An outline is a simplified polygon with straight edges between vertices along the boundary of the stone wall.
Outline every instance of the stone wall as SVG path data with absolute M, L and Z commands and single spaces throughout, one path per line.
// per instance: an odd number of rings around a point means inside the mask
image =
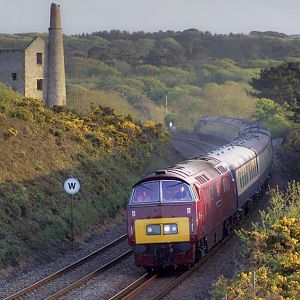
M 25 65 L 25 61 L 24 50 L 0 50 L 0 82 L 1 82 L 9 86 L 16 91 L 22 95 L 26 94 L 25 93 L 25 85 L 24 87 L 25 74 L 24 69 Z
M 47 64 L 47 56 L 45 50 L 45 42 L 41 37 L 37 37 L 26 47 L 25 52 L 25 97 L 36 98 L 46 100 L 47 92 L 47 78 L 46 76 L 47 72 L 46 68 Z

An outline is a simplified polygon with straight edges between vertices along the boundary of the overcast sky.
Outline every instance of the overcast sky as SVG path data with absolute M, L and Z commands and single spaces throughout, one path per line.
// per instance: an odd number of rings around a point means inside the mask
M 241 32 L 248 33 L 253 30 L 265 31 L 269 30 L 281 32 L 288 34 L 300 34 L 300 0 L 62 0 L 58 1 L 38 0 L 0 0 L 0 33 L 47 32 L 49 25 L 49 10 L 51 2 L 61 4 L 63 32 L 69 34 L 116 29 L 132 31 L 184 30 L 190 28 L 217 33 Z

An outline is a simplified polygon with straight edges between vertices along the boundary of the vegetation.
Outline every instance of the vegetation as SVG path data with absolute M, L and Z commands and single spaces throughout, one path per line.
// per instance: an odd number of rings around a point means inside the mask
M 225 278 L 220 278 L 215 284 L 216 289 L 215 294 L 216 299 L 221 299 L 226 292 L 231 300 L 239 296 L 243 299 L 255 299 L 259 300 L 268 299 L 299 299 L 300 295 L 300 183 L 293 181 L 288 184 L 286 194 L 277 190 L 273 190 L 269 208 L 265 212 L 261 212 L 261 222 L 254 224 L 252 231 L 241 230 L 239 234 L 245 245 L 245 254 L 249 259 L 251 263 L 251 269 L 255 270 L 255 294 L 251 287 L 251 280 L 252 272 L 242 272 L 233 282 L 229 282 Z
M 95 47 L 86 52 L 76 49 L 77 54 L 80 51 L 82 55 L 93 55 L 103 61 L 108 62 L 116 60 L 124 60 L 131 65 L 143 64 L 177 66 L 195 66 L 208 62 L 210 58 L 218 58 L 216 59 L 228 58 L 241 63 L 251 60 L 264 59 L 267 57 L 271 59 L 283 60 L 287 57 L 299 57 L 299 40 L 282 34 L 264 33 L 260 35 L 257 33 L 252 33 L 248 35 L 240 34 L 213 34 L 209 32 L 202 32 L 195 29 L 190 29 L 182 31 L 169 31 L 163 32 L 161 31 L 152 33 L 136 32 L 131 33 L 117 30 L 97 32 L 90 35 L 86 34 L 78 35 L 82 41 L 93 41 Z
M 75 221 L 75 233 L 85 232 L 94 224 L 103 222 L 108 217 L 116 214 L 128 198 L 131 186 L 149 167 L 158 168 L 158 161 L 162 163 L 171 162 L 172 157 L 167 134 L 160 123 L 135 121 L 129 116 L 123 116 L 115 113 L 113 109 L 96 106 L 83 115 L 71 109 L 56 107 L 50 110 L 45 108 L 40 100 L 22 98 L 1 84 L 0 89 L 0 150 L 1 154 L 0 197 L 0 268 L 18 264 L 28 254 L 28 250 L 41 249 L 54 244 L 60 247 L 60 242 L 69 240 L 69 197 L 64 193 L 62 184 L 66 178 L 72 176 L 80 178 L 82 189 L 75 201 L 74 217 Z
M 275 101 L 281 105 L 285 105 L 290 112 L 289 118 L 294 121 L 300 123 L 300 62 L 287 62 L 271 68 L 262 70 L 259 79 L 253 79 L 251 85 L 256 89 L 256 93 L 259 98 L 269 98 Z
M 106 32 L 97 32 L 90 35 L 65 36 L 64 40 L 65 44 L 67 80 L 67 91 L 68 105 L 81 111 L 87 111 L 93 104 L 109 105 L 119 112 L 129 113 L 133 116 L 145 120 L 151 119 L 161 121 L 172 119 L 177 127 L 191 130 L 199 116 L 214 113 L 219 113 L 232 116 L 237 115 L 250 118 L 256 104 L 249 105 L 256 100 L 248 95 L 249 87 L 245 84 L 259 75 L 260 69 L 278 65 L 284 57 L 280 45 L 284 45 L 288 49 L 290 57 L 299 57 L 297 50 L 298 40 L 280 34 L 264 33 L 263 37 L 256 32 L 249 35 L 213 35 L 208 32 L 200 32 L 194 29 L 190 29 L 182 32 L 166 32 L 152 33 L 136 32 L 132 33 L 116 31 Z M 5 35 L 0 35 L 1 48 L 17 47 L 17 42 L 21 46 L 31 38 L 33 34 L 13 35 L 10 39 Z M 226 98 L 217 112 L 214 111 L 215 101 L 211 103 L 213 86 L 205 86 L 218 83 L 218 99 L 222 98 L 223 91 Z M 272 59 L 265 60 L 265 54 L 270 48 L 274 49 Z M 247 108 L 245 112 L 240 113 L 245 98 Z M 243 96 L 241 100 L 232 95 L 236 93 Z M 238 83 L 236 85 L 225 83 L 229 81 Z M 166 110 L 166 98 L 169 104 Z M 239 107 L 235 109 L 235 102 Z M 14 41 L 13 46 L 10 40 Z
M 288 174 L 291 178 L 300 179 L 300 117 L 300 93 L 299 89 L 300 79 L 300 63 L 294 61 L 285 63 L 262 70 L 259 78 L 253 79 L 251 85 L 255 89 L 253 93 L 262 99 L 256 101 L 256 117 L 265 123 L 267 127 L 271 130 L 273 137 L 285 137 L 286 139 L 283 150 L 281 154 L 285 159 L 283 160 L 288 170 Z M 262 97 L 269 97 L 270 99 L 264 98 Z

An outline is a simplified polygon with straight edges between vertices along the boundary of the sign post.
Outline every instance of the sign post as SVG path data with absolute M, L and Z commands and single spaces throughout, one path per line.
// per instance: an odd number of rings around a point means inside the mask
M 72 178 L 68 178 L 64 183 L 64 188 L 65 192 L 71 195 L 71 238 L 72 244 L 74 241 L 74 234 L 73 229 L 74 225 L 73 216 L 73 195 L 80 191 L 80 183 L 76 178 L 70 177 Z

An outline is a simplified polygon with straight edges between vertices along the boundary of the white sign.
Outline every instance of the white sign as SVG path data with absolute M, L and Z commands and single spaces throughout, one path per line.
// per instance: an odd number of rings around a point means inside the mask
M 77 193 L 80 189 L 80 182 L 75 178 L 68 178 L 64 183 L 64 189 L 66 193 L 67 191 L 67 193 L 72 195 Z

